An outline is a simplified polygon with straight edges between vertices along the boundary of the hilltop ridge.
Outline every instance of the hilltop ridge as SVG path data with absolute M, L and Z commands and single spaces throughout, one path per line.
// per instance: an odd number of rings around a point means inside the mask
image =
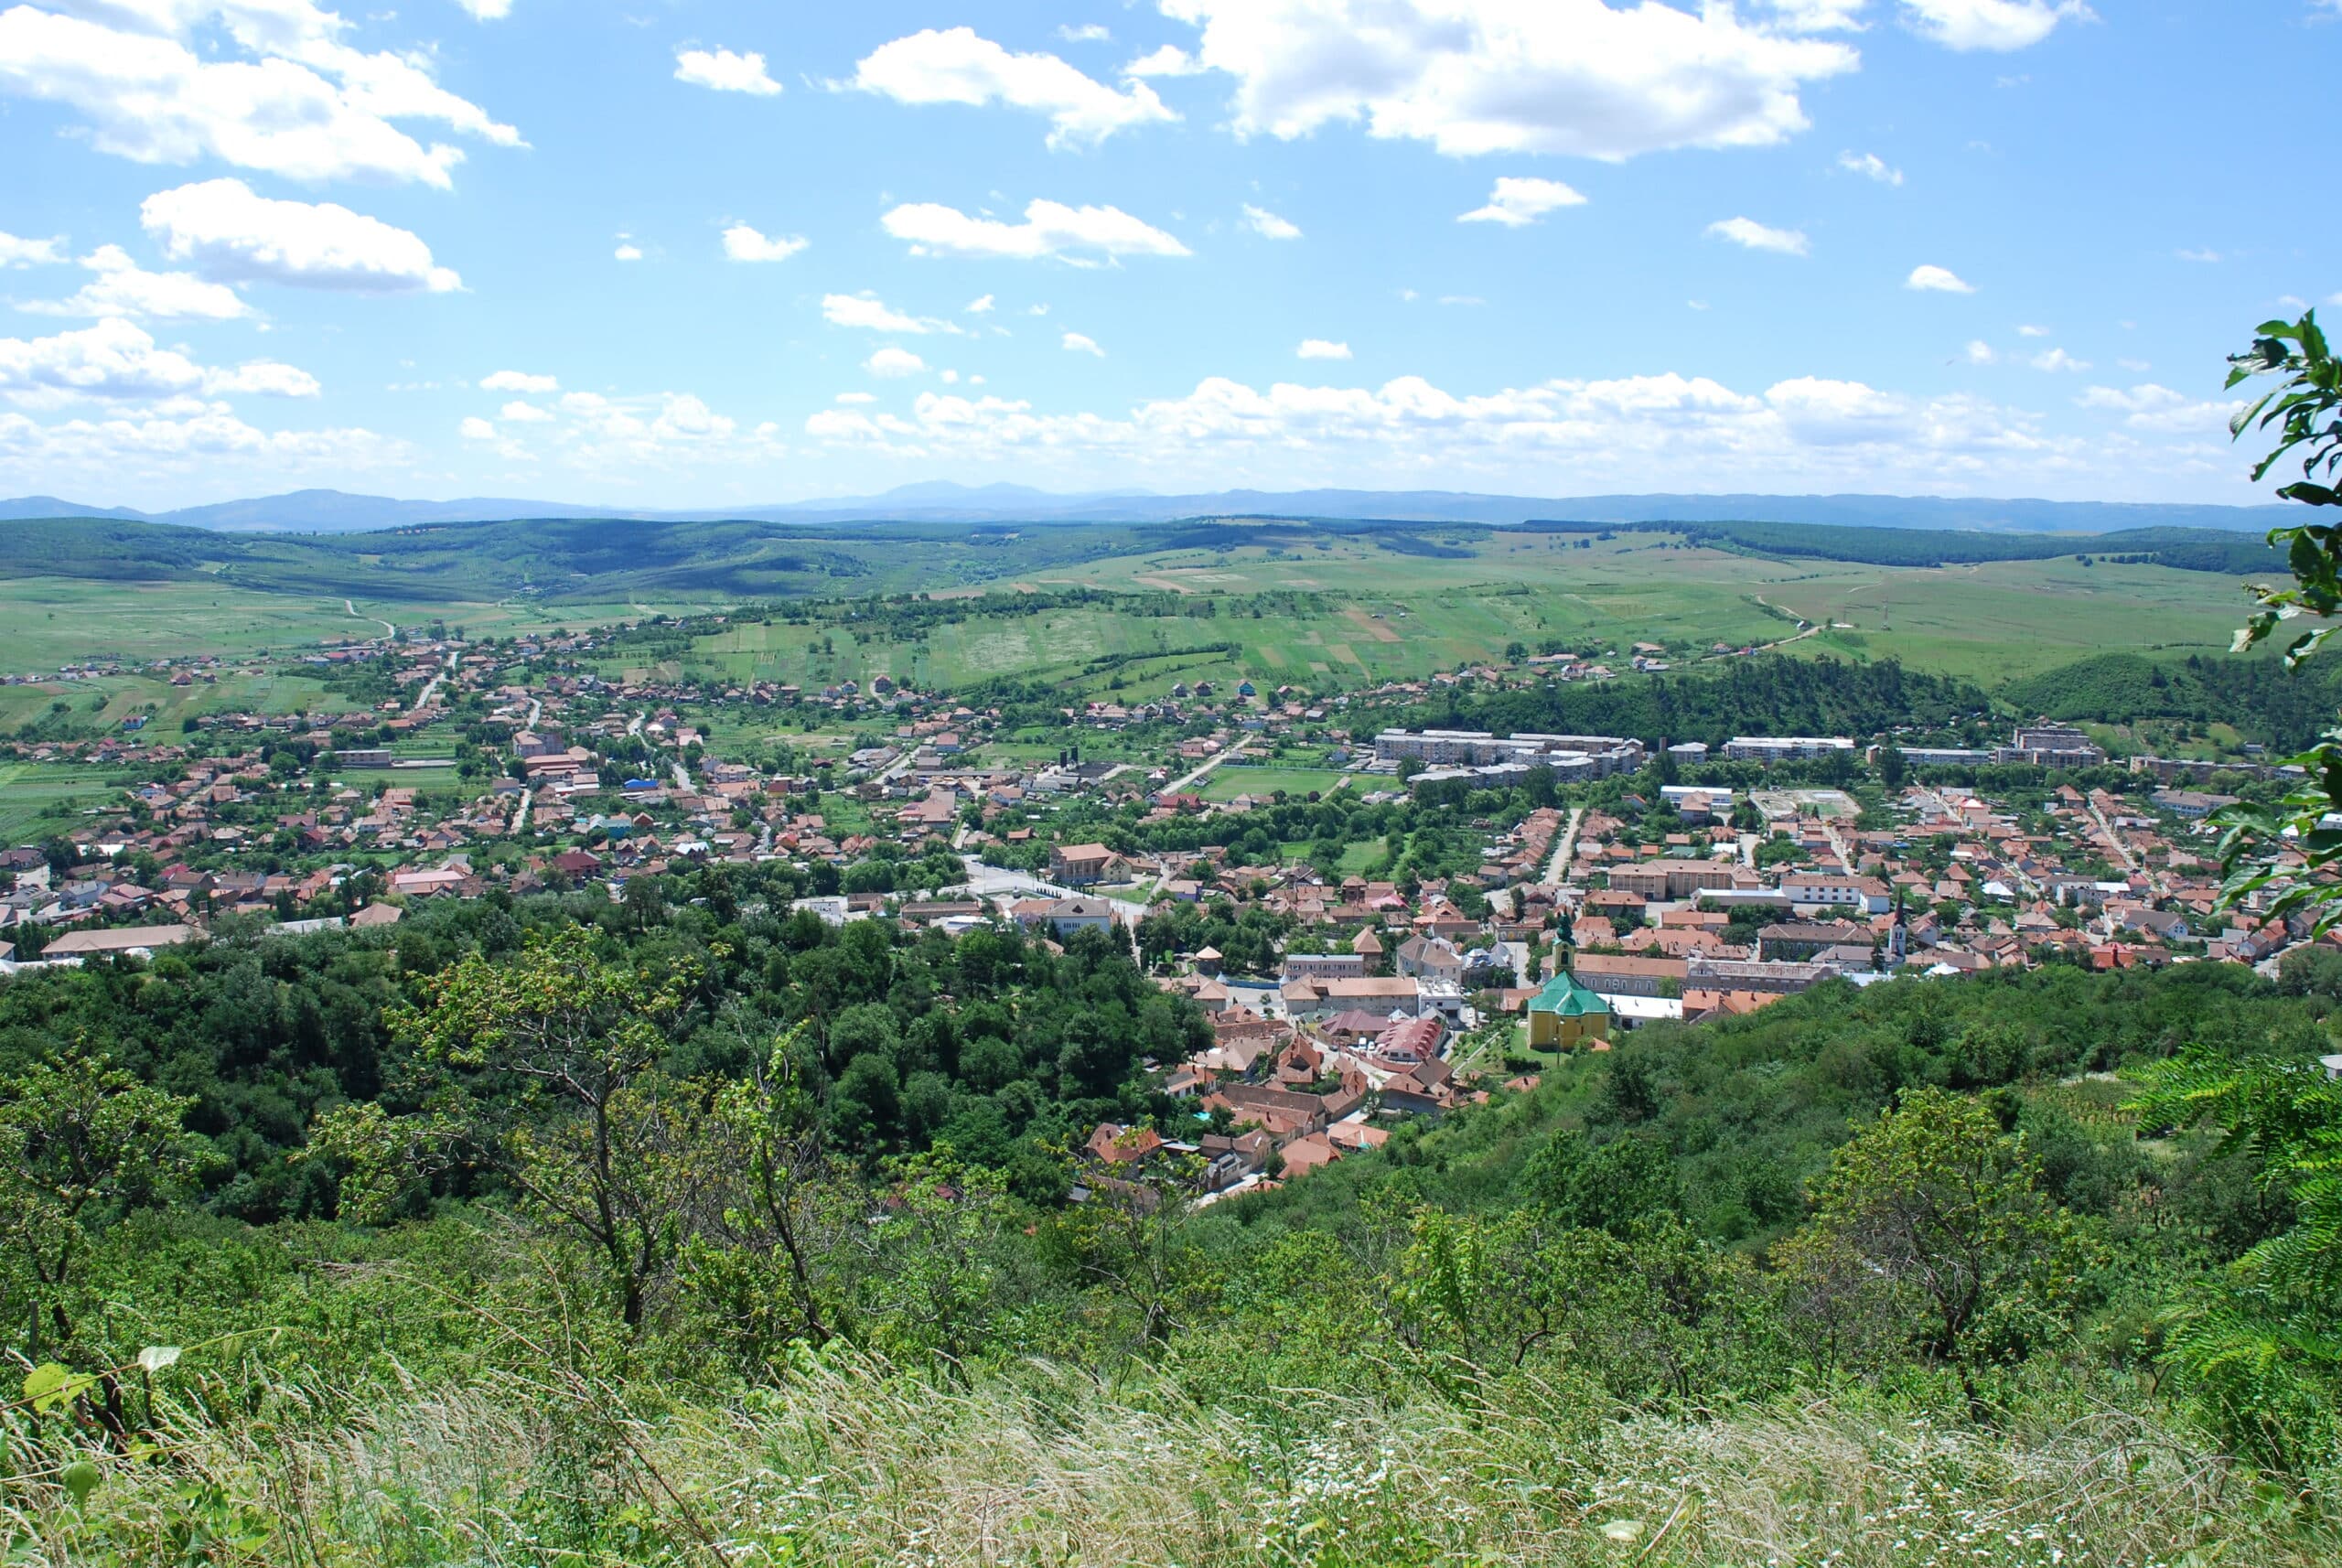
M 1236 490 L 1155 495 L 1138 491 L 1059 494 L 1011 484 L 971 486 L 924 480 L 876 495 L 722 508 L 634 508 L 512 498 L 403 499 L 311 489 L 149 512 L 40 496 L 0 499 L 0 520 L 102 517 L 180 524 L 227 532 L 356 532 L 442 522 L 626 517 L 682 521 L 749 521 L 810 522 L 888 521 L 984 523 L 1145 522 L 1230 515 L 1515 524 L 1550 519 L 1593 521 L 1740 521 L 2100 534 L 2149 526 L 2263 531 L 2279 523 L 2280 507 L 1883 495 L 1634 494 L 1542 498 L 1436 490 Z

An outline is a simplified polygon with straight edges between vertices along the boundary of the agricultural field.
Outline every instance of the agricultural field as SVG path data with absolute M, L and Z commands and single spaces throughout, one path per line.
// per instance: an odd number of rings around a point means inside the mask
M 1281 525 L 1155 531 L 1126 529 L 1037 529 L 1028 536 L 823 540 L 822 550 L 869 558 L 870 572 L 776 585 L 770 593 L 929 593 L 954 611 L 938 621 L 869 619 L 844 605 L 805 624 L 742 617 L 678 652 L 651 648 L 616 656 L 604 670 L 614 677 L 780 682 L 812 688 L 887 677 L 931 691 L 962 691 L 1004 680 L 1049 687 L 1069 701 L 1149 699 L 1202 682 L 1351 690 L 1505 659 L 1508 649 L 1579 653 L 1621 665 L 1636 642 L 1661 644 L 1678 667 L 1722 646 L 1779 645 L 1793 653 L 1862 661 L 1894 657 L 1912 667 L 2000 683 L 2102 651 L 2220 651 L 2245 605 L 2238 575 L 2066 556 L 1933 566 L 1884 565 L 1810 556 L 1773 558 L 1652 531 L 1595 535 L 1429 528 L 1381 535 Z M 285 650 L 397 628 L 451 628 L 477 636 L 596 626 L 738 607 L 737 584 L 717 574 L 685 593 L 634 591 L 618 573 L 596 598 L 554 603 L 529 592 L 495 600 L 468 598 L 461 554 L 448 554 L 448 597 L 332 597 L 308 588 L 241 586 L 257 567 L 145 582 L 30 574 L 0 582 L 0 670 L 39 671 L 76 660 Z M 1063 602 L 1066 589 L 1146 596 L 1123 602 Z M 481 531 L 474 548 L 520 549 L 501 533 Z M 725 536 L 725 547 L 753 552 L 772 542 Z M 185 704 L 157 707 L 166 723 Z
M 699 641 L 686 657 L 639 673 L 771 680 L 813 687 L 887 677 L 929 690 L 957 690 L 1003 677 L 1052 684 L 1069 700 L 1143 700 L 1204 681 L 1353 688 L 1502 660 L 1509 646 L 1560 650 L 1620 661 L 1637 641 L 1664 645 L 1677 662 L 1702 658 L 1714 645 L 1778 644 L 1795 653 L 1864 661 L 1893 656 L 1914 667 L 1998 682 L 2111 650 L 2218 652 L 2240 617 L 2241 578 L 2148 564 L 2083 566 L 2073 557 L 1933 567 L 1898 567 L 1809 559 L 1773 560 L 1636 533 L 1578 547 L 1570 536 L 1496 534 L 1466 539 L 1441 557 L 1402 555 L 1362 539 L 1330 539 L 1305 548 L 1191 549 L 1113 557 L 1019 581 L 1011 592 L 1079 587 L 1209 602 L 1214 614 L 1135 615 L 1095 604 L 1017 611 L 997 596 L 968 596 L 966 615 L 897 640 L 886 626 L 742 621 Z
M 224 671 L 216 681 L 175 687 L 167 680 L 142 673 L 0 686 L 0 733 L 11 733 L 44 716 L 57 702 L 67 703 L 77 725 L 112 728 L 141 714 L 148 718 L 148 731 L 158 736 L 177 736 L 186 717 L 209 713 L 256 712 L 270 714 L 301 713 L 326 716 L 349 710 L 351 700 L 328 689 L 322 681 L 278 667 Z
M 122 787 L 108 770 L 91 767 L 0 760 L 0 843 L 13 844 L 31 842 L 70 827 L 73 813 L 87 808 L 121 804 Z
M 124 583 L 59 577 L 15 577 L 0 584 L 0 671 L 28 672 L 54 669 L 68 662 L 101 658 L 131 660 L 198 654 L 235 654 L 380 635 L 380 625 L 353 614 L 340 602 L 253 591 L 207 582 Z
M 0 671 L 35 673 L 89 660 L 140 661 L 161 658 L 280 651 L 381 636 L 387 626 L 418 630 L 440 625 L 477 637 L 584 628 L 723 607 L 714 601 L 615 602 L 548 605 L 540 601 L 421 603 L 317 597 L 251 589 L 209 581 L 126 582 L 64 577 L 24 576 L 0 580 Z
M 1810 640 L 1841 657 L 1898 658 L 1907 665 L 1994 683 L 2100 653 L 2122 650 L 2223 653 L 2249 607 L 2241 578 L 2146 564 L 2080 564 L 2070 558 L 1915 569 L 1828 564 L 1830 575 L 1765 588 L 1768 600 L 1828 628 Z

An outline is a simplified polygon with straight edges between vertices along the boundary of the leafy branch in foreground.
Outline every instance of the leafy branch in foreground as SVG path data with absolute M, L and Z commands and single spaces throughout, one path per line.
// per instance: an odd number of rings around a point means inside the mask
M 2201 1049 L 2149 1069 L 2133 1108 L 2150 1126 L 2218 1128 L 2222 1152 L 2252 1159 L 2261 1186 L 2294 1207 L 2294 1224 L 2260 1242 L 2165 1316 L 2165 1358 L 2226 1440 L 2255 1462 L 2299 1476 L 2332 1458 L 2342 1440 L 2342 1087 L 2318 1060 L 2262 1058 L 2235 1063 Z M 2305 774 L 2276 807 L 2237 806 L 2222 811 L 2223 908 L 2253 904 L 2265 922 L 2307 917 L 2310 936 L 2322 937 L 2342 923 L 2342 727 L 2293 760 Z M 2260 375 L 2283 375 L 2282 384 L 2236 413 L 2231 433 L 2273 432 L 2277 444 L 2252 469 L 2255 481 L 2298 456 L 2304 478 L 2278 489 L 2281 498 L 2322 509 L 2342 504 L 2332 482 L 2342 467 L 2342 367 L 2311 311 L 2295 323 L 2264 322 L 2249 350 L 2231 359 L 2230 388 Z M 2261 608 L 2234 639 L 2240 652 L 2271 637 L 2281 624 L 2306 615 L 2328 623 L 2294 637 L 2283 651 L 2287 670 L 2297 670 L 2342 624 L 2342 524 L 2311 523 L 2272 531 L 2269 541 L 2286 549 L 2294 585 L 2254 589 Z
M 2211 1052 L 2196 1051 L 2143 1071 L 2144 1090 L 2132 1104 L 2149 1126 L 2209 1125 L 2221 1131 L 2220 1150 L 2254 1159 L 2261 1186 L 2294 1204 L 2294 1224 L 2262 1240 L 2165 1315 L 2166 1357 L 2226 1441 L 2256 1463 L 2299 1475 L 2342 1447 L 2342 1086 L 2316 1061 L 2261 1059 L 2239 1063 Z
M 2229 389 L 2264 374 L 2283 374 L 2285 381 L 2239 412 L 2230 421 L 2231 435 L 2240 439 L 2249 430 L 2275 431 L 2280 442 L 2255 465 L 2251 478 L 2257 483 L 2291 455 L 2300 452 L 2304 479 L 2283 486 L 2275 492 L 2283 499 L 2322 507 L 2342 504 L 2342 495 L 2329 482 L 2342 467 L 2342 360 L 2334 356 L 2312 310 L 2295 323 L 2264 322 L 2248 351 L 2231 358 Z M 2268 638 L 2281 622 L 2305 613 L 2330 619 L 2342 608 L 2342 524 L 2305 524 L 2272 531 L 2269 542 L 2284 547 L 2294 586 L 2254 589 L 2262 608 L 2236 638 L 2240 652 Z M 2286 648 L 2290 666 L 2315 652 L 2337 628 L 2329 626 L 2303 634 Z
M 2342 830 L 2326 824 L 2342 807 L 2342 730 L 2329 730 L 2307 751 L 2288 760 L 2306 771 L 2301 783 L 2275 806 L 2238 805 L 2215 816 L 2223 829 L 2221 908 L 2235 908 L 2251 900 L 2271 921 L 2308 914 L 2317 936 L 2342 922 Z M 2342 504 L 2332 481 L 2342 467 L 2342 367 L 2311 310 L 2294 323 L 2263 322 L 2250 349 L 2230 359 L 2229 388 L 2262 375 L 2282 375 L 2283 382 L 2236 413 L 2229 427 L 2238 439 L 2254 430 L 2273 434 L 2278 444 L 2254 466 L 2252 478 L 2260 481 L 2280 464 L 2298 455 L 2304 478 L 2278 489 L 2281 498 L 2320 508 Z M 2313 522 L 2271 531 L 2269 542 L 2286 550 L 2292 585 L 2258 585 L 2251 591 L 2261 607 L 2233 639 L 2235 651 L 2248 650 L 2275 634 L 2280 625 L 2306 615 L 2328 623 L 2295 635 L 2283 650 L 2287 669 L 2296 669 L 2342 627 L 2342 524 Z

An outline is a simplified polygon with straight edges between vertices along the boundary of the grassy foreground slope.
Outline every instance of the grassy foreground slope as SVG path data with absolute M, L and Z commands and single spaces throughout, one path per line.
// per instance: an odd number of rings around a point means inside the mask
M 516 1098 L 523 1166 L 417 1167 L 407 1201 L 359 1223 L 360 1172 L 290 1109 L 370 1100 L 419 1133 L 428 1085 L 413 1022 L 381 1029 L 380 998 L 463 1008 L 429 976 L 469 936 L 526 963 L 513 924 L 604 913 L 585 901 L 418 909 L 396 940 L 336 935 L 196 950 L 159 972 L 62 972 L 0 993 L 0 1056 L 33 1052 L 32 1018 L 199 1098 L 199 1125 L 251 1163 L 220 1200 L 276 1185 L 272 1220 L 187 1196 L 92 1222 L 71 1289 L 45 1293 L 0 1267 L 0 1303 L 61 1302 L 74 1342 L 20 1310 L 0 1316 L 16 1354 L 105 1369 L 167 1345 L 178 1359 L 123 1383 L 114 1434 L 100 1402 L 0 1412 L 10 1459 L 0 1518 L 17 1560 L 46 1563 L 680 1564 L 1735 1564 L 2309 1567 L 2337 1551 L 2330 1445 L 2282 1474 L 2226 1408 L 2173 1371 L 2158 1326 L 2294 1216 L 2243 1156 L 2136 1118 L 2118 1080 L 2195 1041 L 2224 1058 L 2327 1039 L 2342 981 L 2329 966 L 2275 985 L 2229 965 L 2097 976 L 2072 970 L 1816 991 L 1721 1026 L 1656 1028 L 1273 1193 L 1200 1212 L 1020 1193 L 1004 1115 L 1047 1105 L 1092 1031 L 1035 1026 L 1066 984 L 1026 991 L 1002 966 L 1059 961 L 1003 943 L 714 915 L 682 903 L 647 929 L 608 912 L 597 940 L 661 975 L 703 959 L 714 983 L 665 1035 L 671 1081 L 618 1107 L 626 1192 L 658 1216 L 636 1317 L 573 1211 L 497 1181 L 536 1160 L 585 1176 L 557 1107 Z M 1835 1175 L 1899 1092 L 1928 1096 L 1906 1126 L 1964 1122 L 2009 1197 L 1982 1243 L 1991 1308 L 1948 1354 L 1931 1348 L 1931 1304 L 1909 1278 L 1826 1269 Z M 779 1191 L 805 1273 L 758 1216 L 757 1140 L 804 1123 L 741 1093 L 740 1048 L 818 1009 L 851 1059 L 948 1060 L 960 1026 L 955 1080 L 926 1124 L 824 1088 L 827 1158 L 800 1162 Z M 2051 1246 L 2053 1271 L 2005 1268 L 2022 1232 Z M 1098 947 L 1075 941 L 1065 961 L 1115 973 Z M 2253 1395 L 2273 1398 L 2300 1368 L 2277 1365 Z

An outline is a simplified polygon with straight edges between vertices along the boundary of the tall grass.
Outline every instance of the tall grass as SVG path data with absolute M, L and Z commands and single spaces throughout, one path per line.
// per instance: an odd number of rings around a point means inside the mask
M 2342 1558 L 2342 1539 L 2302 1502 L 2254 1482 L 2144 1417 L 2110 1405 L 2012 1415 L 1993 1430 L 1931 1421 L 1860 1392 L 1686 1418 L 1602 1413 L 1582 1389 L 1523 1377 L 1392 1399 L 1290 1389 L 1202 1402 L 1152 1376 L 1113 1384 L 1063 1367 L 1035 1364 L 971 1378 L 913 1376 L 861 1359 L 807 1360 L 777 1384 L 722 1403 L 670 1400 L 654 1388 L 620 1394 L 580 1376 L 495 1374 L 457 1388 L 392 1378 L 364 1391 L 192 1377 L 161 1404 L 154 1454 L 107 1453 L 60 1429 L 15 1446 L 1 1513 L 18 1563 L 66 1565 L 213 1563 L 343 1565 L 766 1564 L 1058 1565 L 1731 1564 L 1890 1568 L 2308 1566 Z M 98 1483 L 78 1505 L 61 1482 L 66 1463 L 94 1458 Z

